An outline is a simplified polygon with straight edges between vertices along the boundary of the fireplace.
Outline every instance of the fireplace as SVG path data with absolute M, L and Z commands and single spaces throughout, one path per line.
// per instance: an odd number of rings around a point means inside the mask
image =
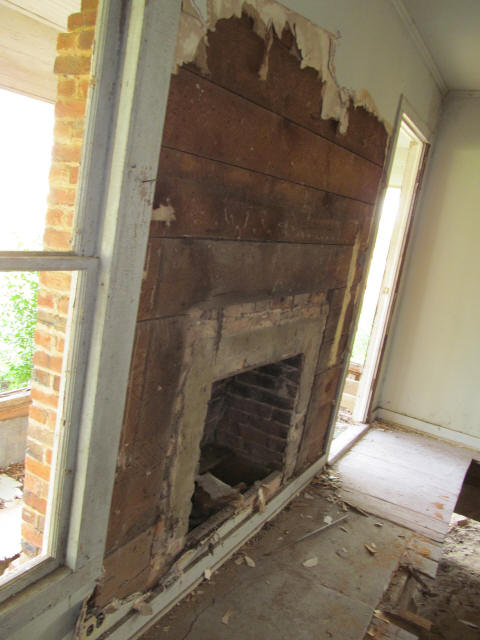
M 174 421 L 177 425 L 177 436 L 168 467 L 166 512 L 171 519 L 159 535 L 169 534 L 168 540 L 161 543 L 173 556 L 186 546 L 193 546 L 200 535 L 204 537 L 226 519 L 258 498 L 258 489 L 264 487 L 267 493 L 271 481 L 278 488 L 294 473 L 329 307 L 324 294 L 302 294 L 225 305 L 220 309 L 198 307 L 190 312 L 185 332 L 186 336 Z
M 223 545 L 231 532 L 231 550 L 242 521 L 253 527 L 276 508 L 301 477 L 324 457 L 333 408 L 367 262 L 373 207 L 382 170 L 387 135 L 384 125 L 365 109 L 345 104 L 349 120 L 347 133 L 340 132 L 335 119 L 323 117 L 324 78 L 301 60 L 293 29 L 258 31 L 262 18 L 220 19 L 204 38 L 209 46 L 199 48 L 202 65 L 184 64 L 171 79 L 129 385 L 106 548 L 105 578 L 96 595 L 97 606 L 177 578 L 189 566 Z M 223 498 L 197 515 L 192 508 L 199 477 L 209 473 Z M 276 380 L 267 380 L 269 370 L 289 366 L 295 370 L 295 385 L 279 390 Z M 259 383 L 274 385 L 276 406 L 257 399 L 270 391 Z M 135 559 L 124 573 L 118 571 L 131 552 Z M 268 405 L 260 410 L 245 410 L 255 402 Z M 268 45 L 261 36 L 269 33 Z

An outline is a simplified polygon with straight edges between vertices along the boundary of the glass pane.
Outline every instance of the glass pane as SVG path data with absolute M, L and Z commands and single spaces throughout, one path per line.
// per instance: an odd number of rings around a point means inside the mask
M 48 511 L 51 507 L 53 487 L 51 482 L 54 472 L 56 443 L 62 435 L 57 429 L 57 418 L 72 276 L 72 272 L 2 272 L 0 276 L 0 417 L 0 573 L 2 582 L 30 567 L 32 559 L 47 555 L 48 533 L 45 528 Z
M 0 236 L 0 250 L 42 250 L 47 206 L 48 184 L 53 138 L 54 106 L 49 103 L 0 89 L 0 215 L 2 232 Z

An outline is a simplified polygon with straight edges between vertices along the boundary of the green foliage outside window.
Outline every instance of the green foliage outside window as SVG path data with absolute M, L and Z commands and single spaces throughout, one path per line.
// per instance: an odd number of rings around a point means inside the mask
M 38 272 L 4 272 L 0 278 L 0 391 L 14 390 L 28 385 L 31 378 L 34 347 L 34 334 L 37 314 Z

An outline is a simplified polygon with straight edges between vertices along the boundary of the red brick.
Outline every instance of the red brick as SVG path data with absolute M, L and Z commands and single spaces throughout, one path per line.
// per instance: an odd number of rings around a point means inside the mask
M 83 26 L 84 23 L 83 18 L 83 14 L 79 12 L 80 13 L 75 13 L 70 15 L 68 18 L 68 30 L 71 31 Z
M 93 45 L 94 35 L 94 29 L 90 28 L 85 30 L 78 34 L 77 41 L 77 45 L 79 49 L 84 51 L 87 50 L 91 50 Z
M 81 8 L 82 12 L 91 11 L 96 11 L 98 6 L 98 0 L 82 0 L 81 4 Z
M 77 143 L 60 143 L 58 142 L 54 144 L 52 152 L 52 161 L 55 162 L 79 163 L 81 159 L 82 146 Z M 56 110 L 68 110 L 69 106 L 57 102 Z M 66 171 L 66 181 L 69 179 L 68 171 L 69 167 L 65 167 Z
M 42 391 L 35 386 L 31 390 L 32 401 L 48 407 L 51 408 L 56 409 L 58 401 L 58 396 L 54 393 L 47 393 Z
M 52 449 L 46 447 L 44 452 L 45 454 L 45 460 L 48 465 L 51 465 L 52 463 Z
M 36 513 L 32 510 L 26 507 L 25 506 L 22 510 L 22 520 L 33 527 L 37 526 L 38 517 Z
M 90 78 L 79 78 L 78 77 L 76 94 L 77 98 L 81 98 L 85 100 L 88 94 L 88 93 L 90 86 Z
M 64 296 L 58 301 L 57 305 L 57 309 L 59 313 L 64 315 L 68 315 L 70 301 L 69 297 Z
M 56 227 L 62 227 L 66 229 L 71 229 L 73 222 L 73 212 L 69 210 L 66 211 L 61 209 L 55 208 L 51 208 L 53 209 L 48 209 L 46 219 L 46 225 Z
M 77 42 L 77 34 L 73 33 L 59 33 L 57 40 L 57 51 L 62 52 L 66 50 L 75 49 Z
M 42 370 L 38 368 L 34 368 L 33 373 L 33 380 L 47 387 L 51 387 L 53 378 L 49 373 Z
M 37 494 L 27 490 L 24 490 L 24 503 L 44 515 L 46 514 L 47 506 L 47 502 L 44 498 L 40 498 Z M 26 476 L 27 479 L 27 473 Z
M 44 446 L 36 441 L 27 438 L 26 449 L 26 453 L 40 462 L 43 462 L 44 456 Z
M 51 334 L 46 332 L 42 331 L 37 327 L 35 331 L 34 338 L 35 345 L 38 347 L 42 347 L 45 350 L 49 350 L 52 345 L 52 338 Z
M 75 202 L 76 194 L 76 190 L 73 188 L 61 188 L 51 187 L 48 200 L 51 205 L 60 205 L 64 204 L 69 205 L 73 205 Z
M 27 454 L 25 458 L 25 466 L 26 472 L 31 473 L 47 481 L 49 480 L 50 476 L 50 467 L 47 465 L 36 460 Z
M 38 307 L 42 307 L 48 309 L 55 309 L 55 296 L 46 292 L 40 291 L 38 295 L 37 301 Z
M 68 184 L 70 181 L 70 167 L 66 165 L 62 162 L 52 162 L 49 174 L 49 180 L 51 185 L 53 183 L 57 185 L 60 184 Z
M 73 97 L 76 92 L 76 83 L 74 78 L 59 77 L 57 87 L 57 97 Z
M 53 431 L 45 426 L 32 423 L 32 420 L 30 420 L 28 426 L 28 435 L 29 439 L 33 439 L 41 443 L 50 447 L 54 446 L 53 445 L 54 437 Z
M 39 498 L 46 500 L 48 498 L 49 484 L 48 482 L 31 474 L 25 474 L 24 487 L 25 491 L 35 495 Z M 33 504 L 31 508 L 37 508 Z
M 49 354 L 42 351 L 37 350 L 34 354 L 33 359 L 34 364 L 49 371 L 56 373 L 61 373 L 62 369 L 63 358 L 58 356 L 53 356 Z
M 21 531 L 22 533 L 22 538 L 32 545 L 38 548 L 42 548 L 43 539 L 43 535 L 35 529 L 26 523 L 22 523 Z
M 56 411 L 52 410 L 49 410 L 48 413 L 47 422 L 47 426 L 51 428 L 52 430 L 55 429 L 56 425 L 56 421 L 57 415 Z
M 69 180 L 70 184 L 72 184 L 76 185 L 78 181 L 79 167 L 77 166 L 75 167 L 71 167 L 70 169 L 69 176 Z
M 69 250 L 71 247 L 71 233 L 66 231 L 51 228 L 47 228 L 44 235 L 44 247 L 53 250 Z
M 58 392 L 60 388 L 61 377 L 59 376 L 54 376 L 53 379 L 53 383 L 52 388 L 56 391 Z
M 54 73 L 58 74 L 77 75 L 88 74 L 90 70 L 90 65 L 91 61 L 90 56 L 86 57 L 82 57 L 73 55 L 66 55 L 64 56 L 58 56 L 55 61 L 54 68 Z
M 58 272 L 51 271 L 47 272 L 42 272 L 40 275 L 40 284 L 45 287 L 52 290 L 64 293 L 65 292 L 69 292 L 70 288 L 71 278 L 70 273 L 66 272 Z
M 43 425 L 47 424 L 47 420 L 48 416 L 47 411 L 39 408 L 32 404 L 29 409 L 29 418 L 34 419 L 38 423 Z M 35 361 L 35 355 L 34 358 Z

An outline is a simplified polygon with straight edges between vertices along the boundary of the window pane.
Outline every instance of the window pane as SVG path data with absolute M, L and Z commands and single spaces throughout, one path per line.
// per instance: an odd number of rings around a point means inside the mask
M 0 205 L 1 219 L 0 250 L 39 250 L 43 248 L 43 240 L 47 207 L 48 179 L 50 169 L 53 138 L 54 106 L 49 103 L 0 89 Z
M 5 570 L 3 578 L 8 579 L 15 569 L 27 570 L 32 559 L 47 554 L 48 533 L 45 527 L 48 512 L 52 504 L 53 489 L 51 482 L 54 472 L 56 447 L 63 434 L 57 430 L 57 416 L 70 296 L 72 272 L 4 272 L 0 274 L 0 394 L 0 508 L 0 551 L 0 574 Z

